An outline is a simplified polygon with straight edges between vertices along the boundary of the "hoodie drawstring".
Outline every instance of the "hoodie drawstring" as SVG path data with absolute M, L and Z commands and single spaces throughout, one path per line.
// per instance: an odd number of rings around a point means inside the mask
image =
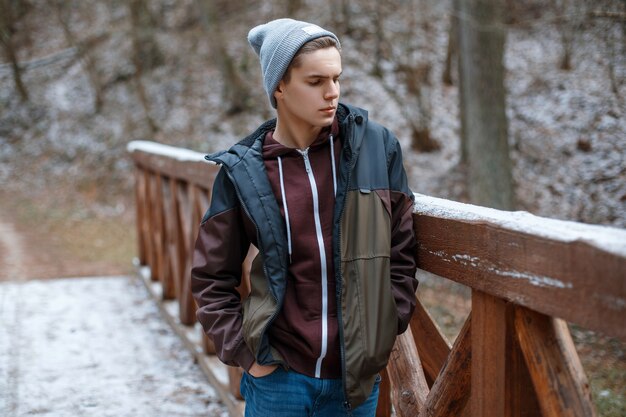
M 291 235 L 289 217 L 287 202 L 285 191 L 283 173 L 282 162 L 282 158 L 278 155 L 279 174 L 281 191 L 281 195 L 283 202 L 283 206 L 284 210 L 287 233 L 288 246 L 289 262 L 291 263 L 292 248 L 291 239 Z
M 288 208 L 285 190 L 284 181 L 282 162 L 282 158 L 279 156 L 277 157 L 279 168 L 279 177 L 280 181 L 281 195 L 283 203 L 284 214 L 287 233 L 288 252 L 289 256 L 289 261 L 291 264 L 292 250 L 292 245 L 290 225 Z M 334 137 L 330 133 L 329 138 L 332 170 L 333 184 L 334 195 L 336 198 L 337 188 L 336 167 L 334 151 Z
M 334 191 L 334 195 L 336 198 L 337 187 L 336 172 L 335 159 L 334 150 L 333 135 L 331 134 L 329 135 L 330 147 L 331 157 L 332 171 L 333 181 Z

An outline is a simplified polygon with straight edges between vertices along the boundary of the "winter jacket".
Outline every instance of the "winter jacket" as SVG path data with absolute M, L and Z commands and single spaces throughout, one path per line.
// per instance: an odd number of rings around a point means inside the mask
M 391 132 L 369 119 L 365 110 L 340 103 L 337 113 L 341 142 L 341 153 L 337 162 L 335 203 L 332 224 L 332 256 L 341 371 L 348 407 L 357 407 L 369 397 L 378 372 L 386 366 L 396 335 L 406 330 L 415 304 L 416 241 L 412 223 L 413 195 L 408 186 L 399 143 Z M 192 290 L 198 305 L 197 317 L 216 347 L 217 354 L 223 362 L 249 369 L 254 360 L 263 365 L 278 364 L 287 365 L 281 354 L 270 342 L 269 330 L 283 309 L 288 279 L 290 243 L 287 224 L 267 175 L 263 157 L 263 145 L 267 133 L 276 127 L 272 119 L 227 151 L 207 156 L 208 160 L 223 165 L 214 183 L 211 205 L 203 219 L 193 255 Z M 236 290 L 241 278 L 241 265 L 251 243 L 260 250 L 252 265 L 250 294 L 242 303 Z

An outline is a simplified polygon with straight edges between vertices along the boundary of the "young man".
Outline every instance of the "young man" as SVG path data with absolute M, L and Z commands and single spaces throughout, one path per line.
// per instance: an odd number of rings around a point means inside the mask
M 192 290 L 199 307 L 196 315 L 214 344 L 221 361 L 245 369 L 240 388 L 246 401 L 246 416 L 375 416 L 381 370 L 386 366 L 396 336 L 406 330 L 415 304 L 415 239 L 412 220 L 413 195 L 408 187 L 399 144 L 391 132 L 368 119 L 367 111 L 339 103 L 341 67 L 340 42 L 334 34 L 313 24 L 281 18 L 253 28 L 247 38 L 260 58 L 265 89 L 272 106 L 277 109 L 277 118 L 267 122 L 229 150 L 206 157 L 222 166 L 214 184 L 211 205 L 201 224 L 193 256 Z M 237 290 L 242 274 L 242 264 L 251 243 L 260 250 L 251 267 L 251 293 L 242 303 Z

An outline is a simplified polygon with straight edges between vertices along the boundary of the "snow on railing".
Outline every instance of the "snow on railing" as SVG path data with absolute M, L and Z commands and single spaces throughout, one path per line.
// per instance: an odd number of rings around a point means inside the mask
M 132 141 L 127 144 L 127 150 L 129 153 L 140 152 L 167 157 L 182 162 L 203 162 L 212 163 L 204 159 L 205 154 L 191 150 L 158 143 L 150 141 L 146 141 L 136 140 L 137 141 Z
M 510 231 L 523 233 L 565 243 L 584 242 L 620 256 L 626 257 L 626 230 L 606 226 L 586 224 L 577 222 L 553 219 L 537 216 L 525 211 L 505 211 L 433 197 L 415 193 L 415 204 L 414 213 L 446 219 L 470 222 L 488 222 Z

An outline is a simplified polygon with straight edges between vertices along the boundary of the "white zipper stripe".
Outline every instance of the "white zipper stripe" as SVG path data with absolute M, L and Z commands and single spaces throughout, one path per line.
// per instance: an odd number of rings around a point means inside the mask
M 277 157 L 279 169 L 279 175 L 281 190 L 281 195 L 283 202 L 284 213 L 287 232 L 288 246 L 289 262 L 292 263 L 292 244 L 290 226 L 289 215 L 286 197 L 285 193 L 284 180 L 283 175 L 282 160 L 280 156 Z
M 311 187 L 313 202 L 314 216 L 316 232 L 320 255 L 322 292 L 322 338 L 321 351 L 316 363 L 315 375 L 316 379 L 321 377 L 321 368 L 322 362 L 327 353 L 328 337 L 328 295 L 327 272 L 326 258 L 324 242 L 319 211 L 319 199 L 317 191 L 317 187 L 308 155 L 309 147 L 303 151 L 299 150 L 304 159 L 306 169 Z

